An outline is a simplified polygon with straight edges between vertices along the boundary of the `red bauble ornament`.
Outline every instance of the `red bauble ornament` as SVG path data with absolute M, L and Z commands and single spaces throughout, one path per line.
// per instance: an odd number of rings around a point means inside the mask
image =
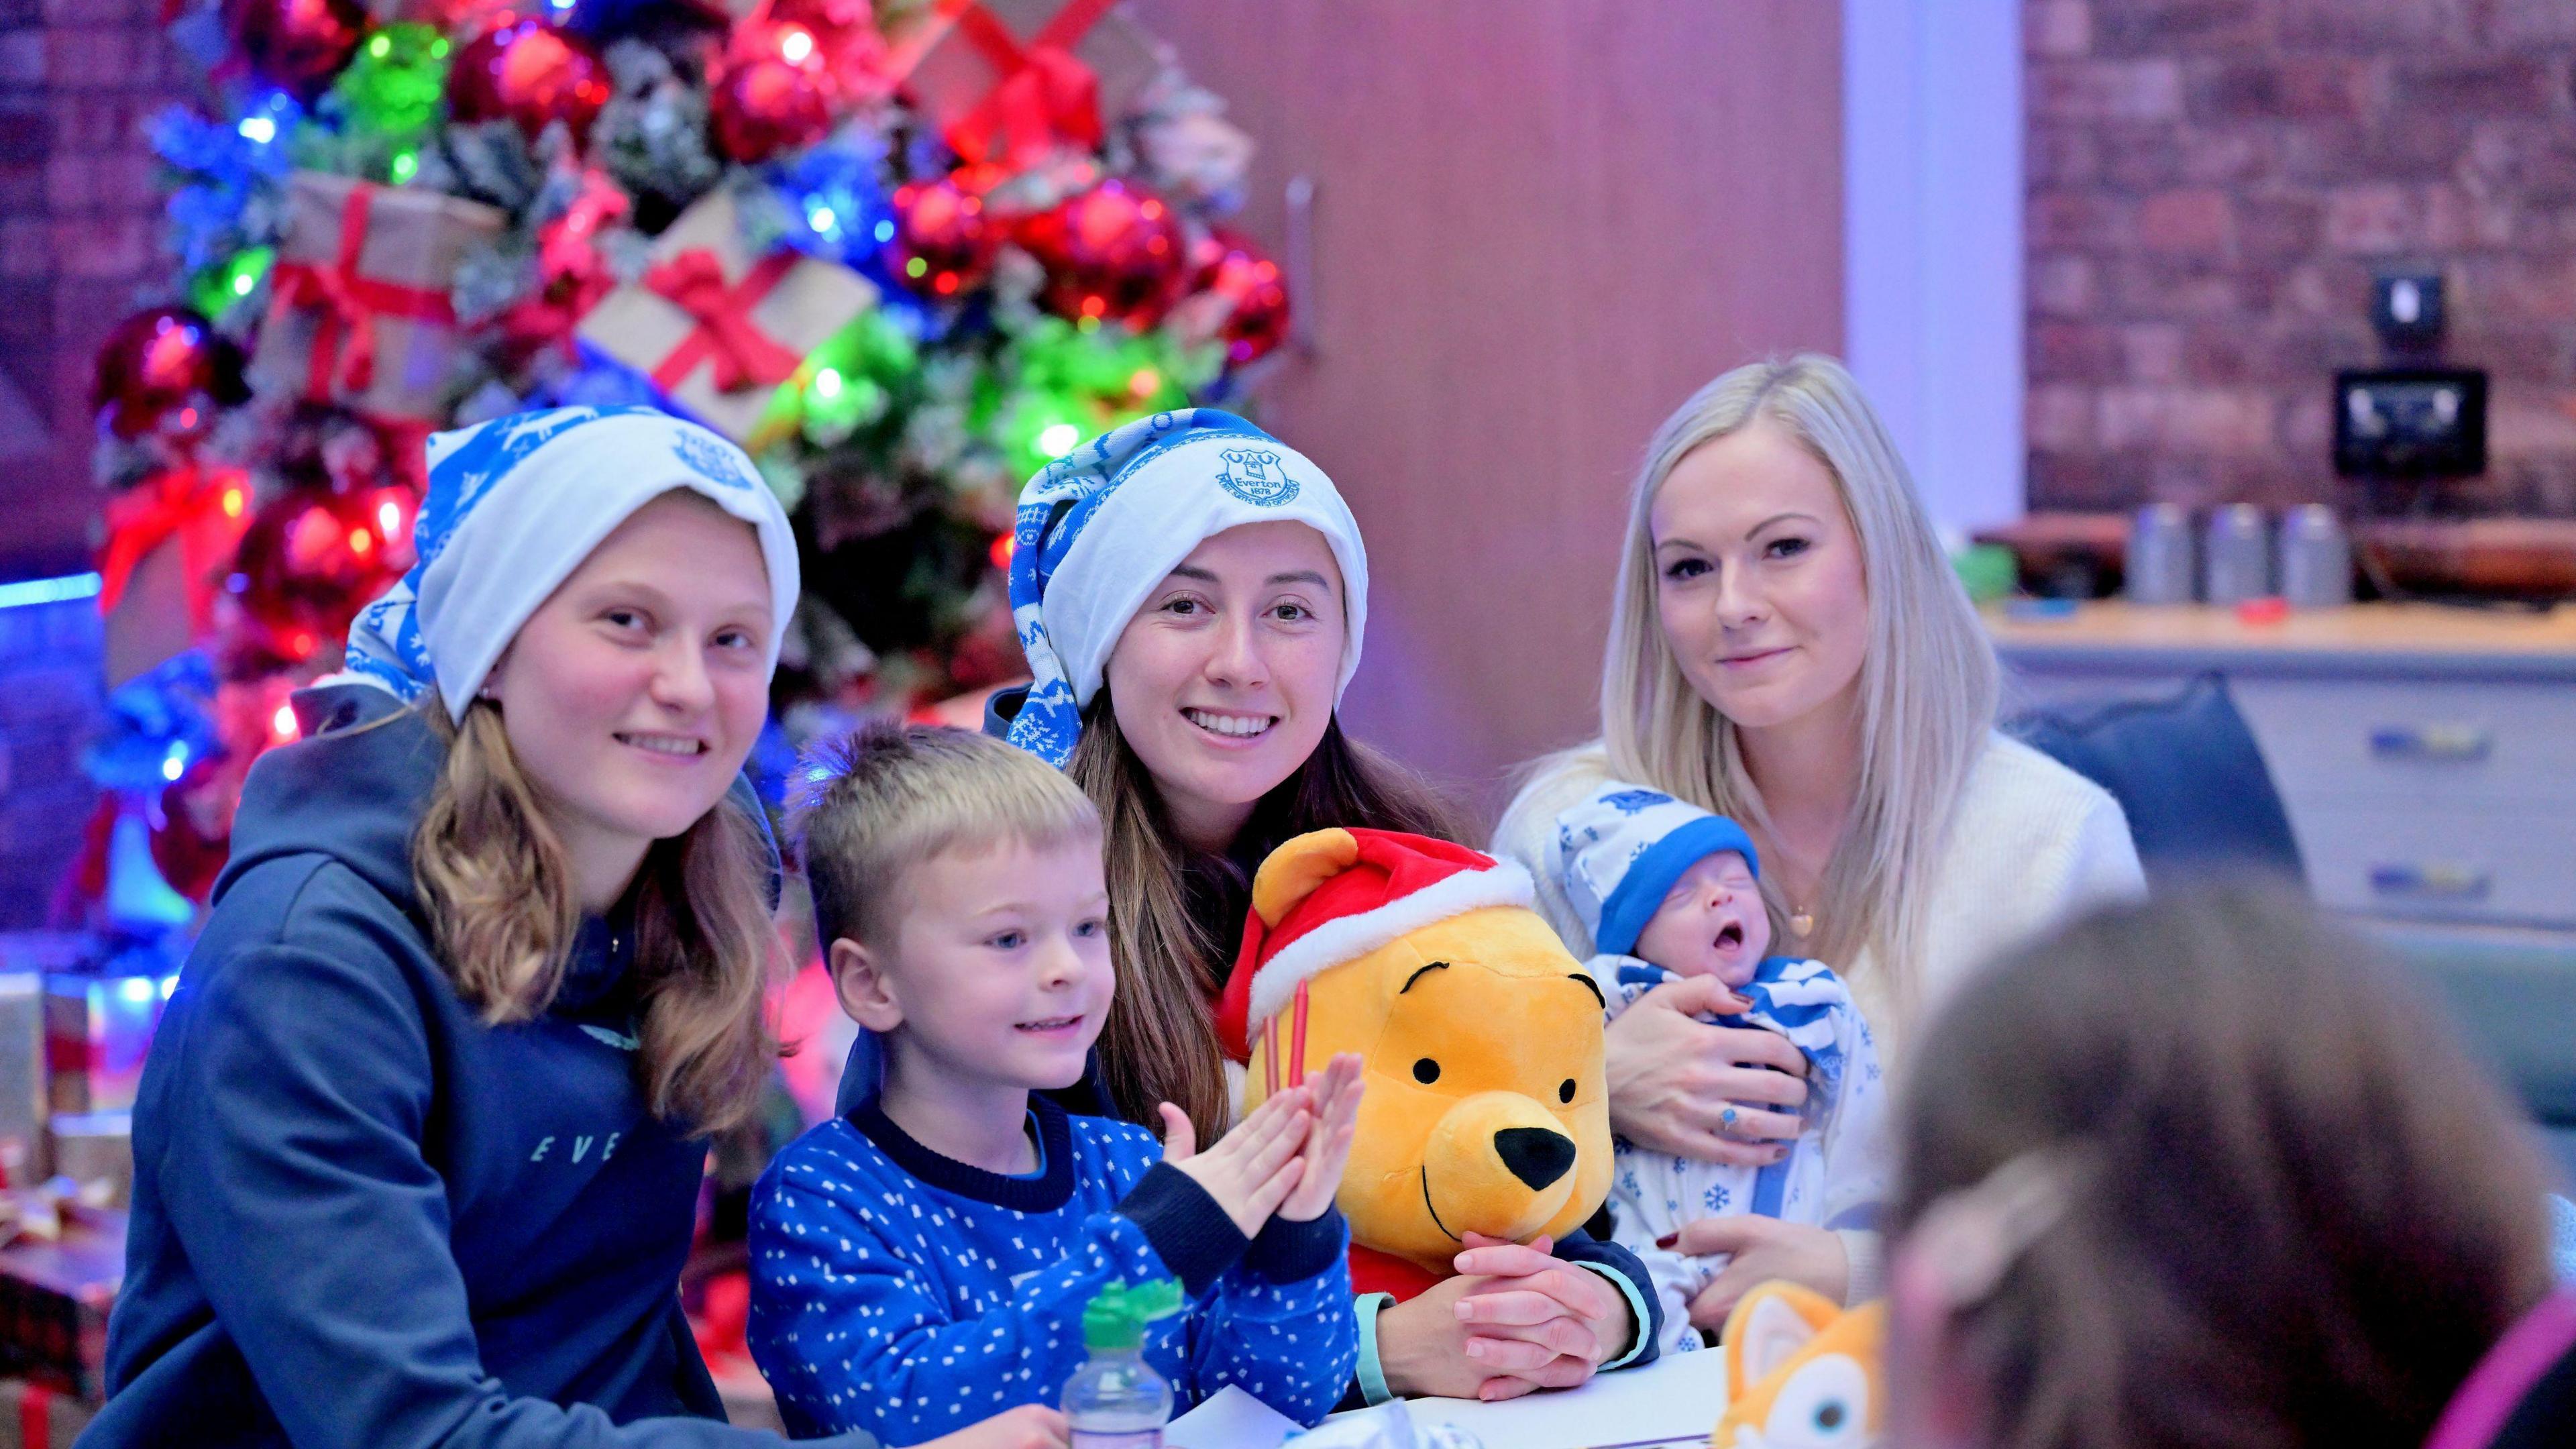
M 1174 208 L 1152 192 L 1132 183 L 1111 178 L 1032 218 L 1023 228 L 1018 241 L 1044 265 L 1049 278 L 1040 298 L 1049 309 L 1074 320 L 1117 319 L 1140 329 L 1153 326 L 1170 306 L 1185 274 L 1184 240 Z
M 205 904 L 229 854 L 230 811 L 202 779 L 192 775 L 163 789 L 146 817 L 149 856 L 171 889 L 199 905 Z
M 981 198 L 951 177 L 928 182 L 911 182 L 897 189 L 891 200 L 896 232 L 888 247 L 889 271 L 914 290 L 933 297 L 953 297 L 978 285 L 988 276 L 1001 239 Z
M 193 309 L 164 306 L 139 311 L 119 323 L 102 345 L 95 361 L 92 401 L 104 424 L 120 438 L 134 440 L 170 421 L 183 436 L 200 432 L 211 422 L 214 405 L 234 405 L 247 400 L 240 349 Z
M 577 146 L 585 141 L 590 127 L 611 95 L 605 65 L 583 43 L 535 20 L 509 20 L 468 40 L 456 53 L 451 69 L 448 93 L 451 117 L 460 122 L 511 120 L 533 141 L 554 121 L 564 122 Z
M 246 56 L 255 74 L 309 104 L 325 90 L 354 54 L 363 37 L 368 15 L 358 0 L 223 0 L 220 13 L 225 29 Z
M 813 41 L 813 59 L 832 75 L 846 99 L 884 95 L 892 86 L 885 74 L 886 46 L 875 26 L 869 0 L 769 0 L 759 14 L 760 24 L 777 32 L 783 42 L 790 28 L 804 32 Z M 790 52 L 785 58 L 801 64 L 803 57 Z
M 816 56 L 812 36 L 798 27 L 781 27 L 780 33 L 756 44 L 751 53 L 727 66 L 708 100 L 718 149 L 730 158 L 749 165 L 820 140 L 833 128 L 835 88 L 831 75 Z M 789 49 L 800 53 L 800 59 L 788 59 Z
M 244 535 L 226 586 L 268 654 L 291 664 L 342 643 L 354 614 L 398 578 L 411 562 L 409 534 L 412 506 L 407 489 L 384 487 L 346 493 L 294 490 L 261 505 Z
M 1279 266 L 1246 237 L 1223 228 L 1214 228 L 1193 250 L 1192 304 L 1201 296 L 1223 303 L 1222 319 L 1214 334 L 1225 343 L 1229 365 L 1241 366 L 1270 353 L 1287 338 L 1290 323 L 1289 298 Z

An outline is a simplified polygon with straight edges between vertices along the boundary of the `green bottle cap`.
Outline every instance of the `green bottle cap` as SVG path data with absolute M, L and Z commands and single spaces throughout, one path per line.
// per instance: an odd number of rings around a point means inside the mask
M 1170 1278 L 1156 1278 L 1131 1286 L 1122 1279 L 1113 1280 L 1096 1293 L 1084 1310 L 1082 1322 L 1084 1343 L 1088 1351 L 1134 1350 L 1142 1346 L 1145 1323 L 1173 1315 L 1181 1310 L 1183 1301 L 1180 1283 Z

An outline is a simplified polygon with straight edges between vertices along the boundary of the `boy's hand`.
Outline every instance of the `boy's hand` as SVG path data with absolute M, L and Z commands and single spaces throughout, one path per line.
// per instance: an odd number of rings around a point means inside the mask
M 1343 1053 L 1332 1058 L 1322 1075 L 1308 1083 L 1313 1096 L 1311 1123 L 1298 1156 L 1302 1174 L 1277 1210 L 1277 1217 L 1294 1222 L 1312 1222 L 1333 1203 L 1351 1150 L 1361 1096 L 1362 1057 L 1356 1053 Z
M 1039 1405 L 1027 1405 L 1005 1411 L 969 1427 L 927 1442 L 921 1449 L 1068 1449 L 1070 1432 L 1064 1415 L 1058 1410 Z
M 1194 1130 L 1186 1114 L 1169 1102 L 1158 1106 L 1166 1127 L 1163 1160 L 1192 1177 L 1225 1212 L 1244 1237 L 1254 1237 L 1299 1180 L 1302 1170 L 1297 1154 L 1312 1121 L 1310 1087 L 1300 1085 L 1271 1096 L 1206 1152 L 1196 1152 Z

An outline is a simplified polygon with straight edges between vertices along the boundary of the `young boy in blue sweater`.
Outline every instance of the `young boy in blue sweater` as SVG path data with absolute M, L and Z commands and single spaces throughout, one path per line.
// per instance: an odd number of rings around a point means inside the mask
M 1061 1442 L 1066 1429 L 1052 1406 L 1085 1355 L 1080 1318 L 1094 1294 L 1114 1281 L 1179 1280 L 1186 1309 L 1149 1327 L 1145 1354 L 1187 1406 L 1231 1383 L 1302 1423 L 1317 1422 L 1342 1394 L 1357 1361 L 1343 1219 L 1333 1204 L 1357 1119 L 1359 1059 L 1342 1057 L 1306 1088 L 1273 1099 L 1202 1153 L 1185 1115 L 1166 1104 L 1164 1142 L 1128 1123 L 1067 1113 L 1037 1092 L 1080 1080 L 1113 996 L 1099 822 L 1087 798 L 1062 774 L 1006 743 L 961 731 L 881 724 L 807 762 L 797 819 L 819 929 L 844 1010 L 879 1039 L 885 1067 L 877 1096 L 792 1143 L 765 1173 L 752 1202 L 750 1345 L 795 1435 L 866 1428 L 891 1447 L 914 1444 L 1005 1414 L 995 1432 Z

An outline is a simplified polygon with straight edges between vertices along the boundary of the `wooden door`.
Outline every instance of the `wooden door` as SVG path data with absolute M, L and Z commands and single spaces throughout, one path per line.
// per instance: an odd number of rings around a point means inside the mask
M 1334 474 L 1362 523 L 1370 547 L 1373 597 L 1366 661 L 1343 710 L 1352 730 L 1430 773 L 1491 820 L 1511 765 L 1597 732 L 1597 680 L 1627 485 L 1648 433 L 1673 406 L 1717 372 L 1763 354 L 1840 346 L 1842 324 L 1839 6 L 1825 0 L 1130 0 L 1133 15 L 1167 40 L 1261 146 L 1242 225 L 1274 248 L 1284 240 L 1283 184 L 1312 177 L 1312 273 L 1304 278 L 1314 355 L 1282 362 L 1262 385 L 1260 418 Z

